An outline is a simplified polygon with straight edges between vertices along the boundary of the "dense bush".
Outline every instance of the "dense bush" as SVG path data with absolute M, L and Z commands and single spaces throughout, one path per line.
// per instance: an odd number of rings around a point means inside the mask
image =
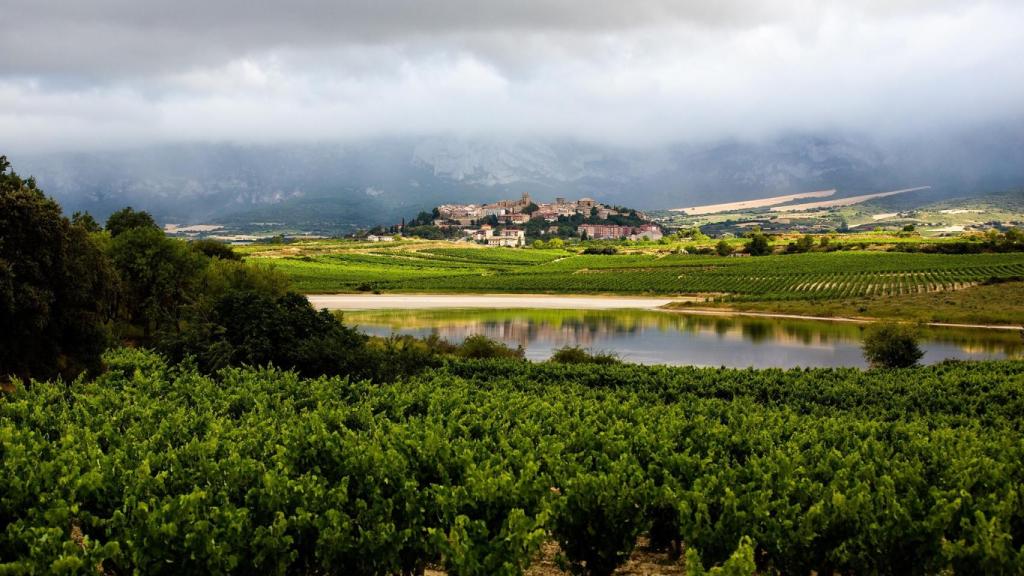
M 869 326 L 864 330 L 863 341 L 863 355 L 872 367 L 893 368 L 903 368 L 915 365 L 924 354 L 919 345 L 917 331 L 911 326 L 893 323 L 877 323 Z
M 594 353 L 577 346 L 566 346 L 555 350 L 550 358 L 550 362 L 568 364 L 612 364 L 620 362 L 619 358 L 613 353 L 601 352 Z
M 471 335 L 465 339 L 455 352 L 459 357 L 471 359 L 508 358 L 523 358 L 525 354 L 525 350 L 521 346 L 514 349 L 507 346 L 501 342 L 491 339 L 483 335 Z
M 215 301 L 205 318 L 195 318 L 179 333 L 170 334 L 165 338 L 163 347 L 174 358 L 194 357 L 203 371 L 212 372 L 225 367 L 241 365 L 260 366 L 269 364 L 297 371 L 307 376 L 349 374 L 359 377 L 372 376 L 371 359 L 365 348 L 367 337 L 352 328 L 346 327 L 327 311 L 315 311 L 304 296 L 292 293 L 275 296 L 252 290 L 230 290 Z
M 609 576 L 616 568 L 627 560 L 640 533 L 647 528 L 647 503 L 651 487 L 643 472 L 635 463 L 619 461 L 614 464 L 611 471 L 575 477 L 569 480 L 563 490 L 563 497 L 557 499 L 552 531 L 570 562 L 573 572 L 593 576 Z
M 191 242 L 190 245 L 193 249 L 211 258 L 218 258 L 224 260 L 241 260 L 241 256 L 237 253 L 226 243 L 211 239 L 200 239 Z
M 746 245 L 746 252 L 754 256 L 761 256 L 771 254 L 772 250 L 766 235 L 760 232 L 754 232 L 751 236 Z M 807 243 L 802 239 L 800 246 L 801 248 Z M 807 251 L 807 249 L 799 250 L 800 251 Z M 805 238 L 810 238 L 810 236 L 805 236 Z

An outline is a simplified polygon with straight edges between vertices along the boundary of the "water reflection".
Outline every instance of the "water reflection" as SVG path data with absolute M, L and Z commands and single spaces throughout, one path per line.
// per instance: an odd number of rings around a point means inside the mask
M 571 345 L 615 353 L 625 360 L 639 363 L 742 367 L 865 366 L 859 347 L 863 326 L 849 323 L 742 317 L 703 316 L 650 311 L 468 310 L 390 310 L 345 313 L 346 322 L 357 325 L 365 332 L 376 335 L 387 335 L 393 332 L 424 336 L 432 333 L 456 343 L 473 334 L 483 334 L 514 346 L 522 345 L 531 359 L 546 359 L 555 348 Z M 930 363 L 949 358 L 966 359 L 999 359 L 1023 356 L 1024 344 L 1016 331 L 1008 331 L 930 328 L 922 330 L 923 361 Z

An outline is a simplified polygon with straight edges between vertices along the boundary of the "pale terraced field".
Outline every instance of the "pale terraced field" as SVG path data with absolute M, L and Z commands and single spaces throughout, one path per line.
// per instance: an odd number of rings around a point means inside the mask
M 684 213 L 688 215 L 704 215 L 732 211 L 762 208 L 802 199 L 828 197 L 835 194 L 835 189 L 793 194 L 758 199 L 684 208 L 673 209 L 672 211 Z
M 918 187 L 903 189 L 887 192 L 855 196 L 833 200 L 798 204 L 785 206 L 775 206 L 771 208 L 772 211 L 785 212 L 820 209 L 847 206 L 858 204 L 869 200 L 891 196 L 904 193 L 928 189 L 931 187 L 929 186 Z

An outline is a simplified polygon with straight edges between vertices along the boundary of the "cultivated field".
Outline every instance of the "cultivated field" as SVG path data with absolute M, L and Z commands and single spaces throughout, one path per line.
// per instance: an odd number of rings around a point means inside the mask
M 825 300 L 869 296 L 893 296 L 957 290 L 985 282 L 1024 277 L 1024 253 L 955 255 L 858 251 L 733 258 L 681 254 L 645 253 L 606 255 L 585 255 L 563 250 L 534 250 L 459 248 L 443 243 L 425 244 L 414 247 L 344 249 L 339 242 L 333 251 L 317 249 L 308 254 L 270 257 L 253 254 L 250 259 L 267 263 L 289 274 L 298 290 L 307 293 L 371 292 L 612 294 L 711 295 L 721 300 Z
M 771 211 L 786 212 L 832 208 L 859 204 L 870 200 L 882 198 L 899 194 L 923 190 L 930 189 L 930 186 L 917 187 L 879 193 L 854 196 L 832 200 L 797 204 L 784 206 L 776 206 L 771 208 Z
M 749 210 L 772 206 L 800 199 L 828 197 L 835 194 L 835 189 L 786 195 L 742 201 L 675 209 L 669 210 L 673 212 L 682 212 L 688 215 L 703 215 L 740 210 Z
M 895 371 L 846 369 L 748 370 L 541 364 L 510 360 L 456 361 L 394 383 L 334 378 L 305 379 L 273 368 L 230 368 L 211 378 L 196 372 L 195 364 L 169 367 L 160 355 L 125 348 L 104 358 L 109 371 L 93 381 L 34 383 L 0 399 L 0 445 L 3 449 L 0 565 L 12 574 L 418 574 L 522 574 L 561 550 L 572 564 L 572 571 L 611 575 L 644 534 L 646 545 L 664 551 L 685 547 L 689 576 L 734 557 L 724 574 L 1018 574 L 1024 564 L 1021 483 L 1024 478 L 1024 362 L 958 363 Z M 679 568 L 655 566 L 634 573 L 680 573 Z

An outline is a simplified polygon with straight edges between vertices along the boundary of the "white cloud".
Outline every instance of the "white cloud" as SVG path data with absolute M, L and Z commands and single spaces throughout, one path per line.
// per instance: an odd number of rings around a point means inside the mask
M 1024 53 L 1019 31 L 1024 21 L 1024 3 L 872 2 L 857 6 L 836 2 L 711 3 L 641 2 L 628 14 L 619 2 L 581 4 L 568 0 L 471 10 L 460 0 L 438 3 L 432 9 L 398 3 L 417 14 L 355 9 L 341 25 L 334 11 L 314 19 L 317 3 L 307 0 L 277 23 L 239 7 L 236 22 L 223 6 L 203 22 L 187 16 L 182 8 L 155 21 L 117 0 L 106 0 L 88 19 L 71 3 L 41 19 L 57 29 L 80 17 L 80 54 L 60 38 L 51 47 L 0 56 L 0 147 L 6 150 L 41 150 L 191 141 L 259 142 L 349 140 L 381 136 L 440 134 L 551 137 L 630 145 L 775 135 L 789 131 L 849 130 L 891 135 L 959 127 L 1023 116 L 1024 76 L 1018 72 Z M 27 13 L 40 9 L 21 0 L 6 0 Z M 133 47 L 149 35 L 149 47 L 134 54 Z M 78 63 L 80 72 L 69 71 L 67 62 Z M 0 54 L 12 46 L 0 39 Z M 97 35 L 113 35 L 105 45 Z

